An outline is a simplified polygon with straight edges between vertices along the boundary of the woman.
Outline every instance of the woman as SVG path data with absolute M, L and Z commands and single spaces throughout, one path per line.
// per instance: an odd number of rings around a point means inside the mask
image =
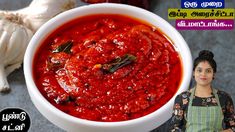
M 193 71 L 193 77 L 196 81 L 196 85 L 192 89 L 182 93 L 176 97 L 173 111 L 173 116 L 171 120 L 171 124 L 170 131 L 175 132 L 185 131 L 190 132 L 235 132 L 235 116 L 234 111 L 233 102 L 230 96 L 226 93 L 218 89 L 212 88 L 212 82 L 215 76 L 216 70 L 216 63 L 213 57 L 214 57 L 213 53 L 207 50 L 204 50 L 200 52 L 198 57 L 194 60 Z

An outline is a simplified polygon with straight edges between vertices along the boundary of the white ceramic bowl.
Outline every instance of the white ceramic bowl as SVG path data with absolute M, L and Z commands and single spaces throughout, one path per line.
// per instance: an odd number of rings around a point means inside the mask
M 95 4 L 79 7 L 65 12 L 60 14 L 49 21 L 40 28 L 33 37 L 30 42 L 28 46 L 25 54 L 24 63 L 24 72 L 28 91 L 32 101 L 38 110 L 50 121 L 61 128 L 67 131 L 86 132 L 144 132 L 152 130 L 162 124 L 170 118 L 172 114 L 172 109 L 175 97 L 180 93 L 188 88 L 190 82 L 192 71 L 192 63 L 191 54 L 187 44 L 178 31 L 167 22 L 163 19 L 155 14 L 140 8 L 135 7 L 126 5 L 118 4 L 112 4 L 104 3 L 102 4 Z M 177 92 L 166 104 L 156 111 L 143 117 L 131 120 L 118 122 L 104 122 L 90 121 L 82 119 L 77 118 L 69 115 L 61 111 L 48 102 L 42 95 L 35 84 L 33 78 L 32 71 L 33 59 L 35 55 L 35 51 L 39 48 L 40 45 L 47 35 L 63 24 L 75 18 L 91 14 L 99 14 L 101 13 L 118 14 L 122 14 L 126 15 L 142 20 L 146 21 L 151 24 L 157 27 L 171 39 L 177 48 L 182 60 L 183 70 L 183 77 L 179 88 Z

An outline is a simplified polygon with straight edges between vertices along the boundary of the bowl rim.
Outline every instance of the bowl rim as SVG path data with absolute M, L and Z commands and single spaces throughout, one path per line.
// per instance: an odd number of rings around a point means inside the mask
M 170 30 L 175 35 L 179 42 L 185 43 L 183 49 L 186 53 L 185 54 L 189 55 L 186 60 L 182 60 L 182 65 L 188 63 L 187 67 L 183 66 L 183 70 L 181 82 L 180 86 L 184 85 L 189 84 L 190 79 L 186 78 L 191 78 L 192 64 L 191 54 L 189 48 L 187 44 L 179 32 L 165 20 L 157 15 L 147 10 L 132 6 L 128 5 L 111 3 L 102 3 L 98 4 L 94 4 L 82 6 L 66 11 L 62 13 L 51 19 L 39 28 L 30 41 L 25 53 L 24 62 L 24 73 L 28 91 L 32 101 L 34 97 L 35 98 L 40 99 L 42 105 L 46 107 L 57 116 L 64 118 L 65 120 L 83 124 L 85 125 L 89 125 L 103 127 L 122 126 L 134 124 L 144 122 L 150 119 L 159 114 L 163 114 L 167 109 L 171 108 L 175 98 L 178 94 L 182 92 L 187 89 L 180 87 L 175 94 L 167 103 L 162 106 L 157 110 L 144 116 L 134 119 L 124 121 L 112 122 L 104 122 L 94 121 L 78 118 L 65 113 L 58 109 L 49 102 L 42 94 L 39 90 L 34 82 L 32 69 L 34 54 L 42 42 L 47 36 L 43 34 L 50 34 L 54 30 L 65 23 L 66 23 L 76 18 L 72 18 L 71 14 L 82 12 L 84 10 L 94 10 L 91 8 L 113 8 L 116 10 L 125 8 L 125 10 L 132 11 L 136 11 L 141 15 L 145 15 L 152 18 L 155 18 L 162 22 L 164 26 L 160 28 L 166 28 Z M 59 20 L 61 24 L 56 24 Z M 87 15 L 86 13 L 81 16 Z M 53 30 L 47 30 L 53 28 Z M 130 17 L 135 17 L 134 15 Z M 166 34 L 165 32 L 162 33 Z

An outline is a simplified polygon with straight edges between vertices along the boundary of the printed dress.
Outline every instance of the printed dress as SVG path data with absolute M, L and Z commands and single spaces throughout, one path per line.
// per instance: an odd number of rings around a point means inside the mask
M 224 129 L 226 129 L 230 128 L 235 132 L 235 118 L 233 102 L 231 97 L 225 92 L 218 90 L 217 93 L 219 99 L 219 103 L 217 103 L 217 101 L 215 96 L 212 92 L 212 96 L 207 98 L 203 98 L 195 96 L 193 96 L 192 105 L 193 106 L 203 107 L 207 107 L 218 106 L 218 104 L 221 106 L 224 118 L 223 119 L 223 125 Z M 170 124 L 170 131 L 173 132 L 178 132 L 185 131 L 186 121 L 188 110 L 189 100 L 191 93 L 190 91 L 187 91 L 182 93 L 176 97 L 174 106 L 173 111 L 173 115 Z

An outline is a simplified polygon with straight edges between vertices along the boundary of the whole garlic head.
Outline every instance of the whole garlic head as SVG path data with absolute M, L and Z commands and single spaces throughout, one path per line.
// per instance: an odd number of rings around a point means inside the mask
M 10 90 L 9 85 L 7 81 L 7 76 L 13 71 L 21 66 L 26 48 L 29 42 L 33 35 L 39 27 L 53 17 L 62 12 L 69 9 L 74 8 L 76 4 L 75 0 L 33 0 L 29 6 L 25 8 L 19 10 L 13 11 L 0 11 L 0 92 L 6 92 Z

